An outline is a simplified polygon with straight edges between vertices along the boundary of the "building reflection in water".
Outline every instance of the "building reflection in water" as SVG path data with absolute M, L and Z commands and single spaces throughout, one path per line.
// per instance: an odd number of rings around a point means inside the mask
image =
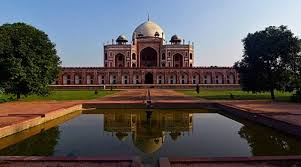
M 121 141 L 125 141 L 130 133 L 132 136 L 133 144 L 140 150 L 145 153 L 149 154 L 154 152 L 160 148 L 164 142 L 166 136 L 169 135 L 172 140 L 176 141 L 184 132 L 188 132 L 188 135 L 192 130 L 192 113 L 187 112 L 163 111 L 155 110 L 157 111 L 145 111 L 147 112 L 135 111 L 130 112 L 124 111 L 112 111 L 104 112 L 104 129 L 106 132 L 110 132 L 114 135 Z

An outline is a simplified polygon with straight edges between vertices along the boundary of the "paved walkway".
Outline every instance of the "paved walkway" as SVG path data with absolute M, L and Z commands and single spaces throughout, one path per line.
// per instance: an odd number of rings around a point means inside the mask
M 42 113 L 43 114 L 49 113 L 56 110 L 64 108 L 67 108 L 75 105 L 79 103 L 74 101 L 68 102 L 47 101 L 42 101 L 44 102 L 13 102 L 1 103 L 0 106 L 0 128 L 3 127 L 20 122 L 31 119 L 36 117 L 40 117 Z
M 6 156 L 4 157 L 0 156 L 0 167 L 72 167 L 76 166 L 83 167 L 142 167 L 142 165 L 141 161 L 138 157 L 132 156 L 118 156 L 112 157 L 108 156 L 92 157 L 54 157 L 32 156 L 16 156 L 18 157 L 10 156 Z
M 274 102 L 260 101 L 224 101 L 219 103 L 239 109 L 243 109 L 243 110 L 248 112 L 266 116 L 274 119 L 283 121 L 291 124 L 296 125 L 301 127 L 301 104 L 293 103 Z

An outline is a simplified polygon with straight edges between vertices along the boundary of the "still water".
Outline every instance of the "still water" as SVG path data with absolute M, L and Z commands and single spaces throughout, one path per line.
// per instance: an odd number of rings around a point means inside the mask
M 283 134 L 268 128 L 243 120 L 234 117 L 222 115 L 216 112 L 207 110 L 156 110 L 151 113 L 148 113 L 142 110 L 92 110 L 83 112 L 79 111 L 69 115 L 11 136 L 0 139 L 0 155 L 24 155 L 28 156 L 32 155 L 47 156 L 74 156 L 129 155 L 140 156 L 143 162 L 147 164 L 153 164 L 157 161 L 159 157 L 188 157 L 229 156 L 292 155 L 301 154 L 301 140 L 297 138 Z

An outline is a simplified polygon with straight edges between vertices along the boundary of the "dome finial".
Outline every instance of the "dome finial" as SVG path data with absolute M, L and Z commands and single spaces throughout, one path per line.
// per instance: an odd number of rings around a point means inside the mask
M 149 12 L 148 15 L 147 21 L 150 21 Z

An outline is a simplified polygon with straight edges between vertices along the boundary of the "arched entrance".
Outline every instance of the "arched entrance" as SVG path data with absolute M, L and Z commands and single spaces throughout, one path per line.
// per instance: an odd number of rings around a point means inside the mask
M 174 55 L 174 60 L 173 61 L 174 67 L 178 68 L 183 67 L 183 56 L 182 55 L 177 53 L 177 54 Z
M 124 55 L 119 53 L 119 55 L 118 53 L 115 57 L 115 67 L 124 67 L 125 65 L 124 66 L 125 62 L 125 56 Z
M 152 49 L 154 48 L 148 47 L 146 48 L 145 48 L 140 52 L 141 62 L 141 67 L 157 67 L 157 54 L 156 50 Z
M 147 73 L 145 76 L 145 84 L 153 84 L 153 74 L 151 73 Z

